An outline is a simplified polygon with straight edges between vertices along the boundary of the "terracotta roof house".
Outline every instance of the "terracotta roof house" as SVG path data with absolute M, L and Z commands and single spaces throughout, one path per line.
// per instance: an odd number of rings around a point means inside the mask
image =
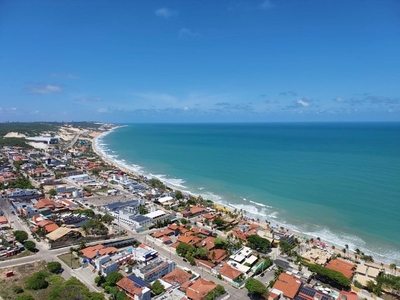
M 194 206 L 190 208 L 190 213 L 193 215 L 197 215 L 205 212 L 207 210 L 204 207 Z
M 232 234 L 233 235 L 237 237 L 245 242 L 247 242 L 247 238 L 245 233 L 239 229 L 235 227 L 236 228 L 233 228 L 231 232 Z
M 207 213 L 203 215 L 203 217 L 211 222 L 215 219 L 216 216 L 214 215 L 212 215 L 208 213 Z
M 189 299 L 196 300 L 200 300 L 204 299 L 207 294 L 211 291 L 216 288 L 216 284 L 213 283 L 202 278 L 198 278 L 190 287 L 188 287 L 186 291 L 186 295 Z
M 121 280 L 116 283 L 117 286 L 119 290 L 124 291 L 129 299 L 133 299 L 150 300 L 151 298 L 151 293 L 149 288 L 149 284 L 140 278 L 135 276 L 136 275 L 130 275 L 130 276 L 122 278 Z
M 273 287 L 275 289 L 281 291 L 285 297 L 290 299 L 294 299 L 300 288 L 301 284 L 301 282 L 299 278 L 295 277 L 295 276 L 284 272 L 280 274 L 278 278 Z
M 197 247 L 202 247 L 209 251 L 213 249 L 215 247 L 215 243 L 214 245 L 215 238 L 213 237 L 206 237 L 206 238 L 202 240 L 195 245 Z
M 240 271 L 230 266 L 229 264 L 225 263 L 222 267 L 218 272 L 223 278 L 229 282 L 233 283 L 235 279 L 244 274 Z
M 210 270 L 215 267 L 215 264 L 214 264 L 210 262 L 205 260 L 195 259 L 195 263 L 196 261 L 197 266 L 202 267 L 203 267 Z
M 210 251 L 207 257 L 212 261 L 215 263 L 219 263 L 226 259 L 227 258 L 227 254 L 226 250 L 222 249 L 215 249 Z
M 51 209 L 55 207 L 55 202 L 53 200 L 44 198 L 38 201 L 37 202 L 34 206 L 38 209 L 45 208 L 49 208 Z
M 85 248 L 80 251 L 84 257 L 91 259 L 92 259 L 98 256 L 113 254 L 116 252 L 117 252 L 117 248 L 113 247 L 103 247 L 105 246 L 101 244 L 97 244 L 99 245 L 92 246 Z
M 52 232 L 60 227 L 54 222 L 46 219 L 47 220 L 42 220 L 36 223 L 37 226 L 40 227 L 44 228 L 46 232 L 46 234 Z
M 165 229 L 161 231 L 158 231 L 152 234 L 153 237 L 155 238 L 159 238 L 165 236 L 169 236 L 174 234 L 174 231 L 169 229 Z
M 212 235 L 212 232 L 210 231 L 208 231 L 202 228 L 194 227 L 193 229 L 192 227 L 192 232 L 194 232 L 196 234 L 200 235 L 204 237 L 208 237 Z
M 162 277 L 163 280 L 173 285 L 179 285 L 179 286 L 188 281 L 189 281 L 192 276 L 193 275 L 181 269 L 176 269 Z
M 326 266 L 326 268 L 342 273 L 346 278 L 350 279 L 353 277 L 356 266 L 356 265 L 350 262 L 340 259 L 332 259 Z

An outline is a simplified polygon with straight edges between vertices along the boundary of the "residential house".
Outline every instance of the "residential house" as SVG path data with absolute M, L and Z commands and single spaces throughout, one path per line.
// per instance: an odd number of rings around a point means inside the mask
M 216 284 L 202 278 L 198 278 L 197 280 L 186 289 L 186 295 L 189 299 L 194 300 L 200 300 L 204 299 L 207 294 L 216 288 Z
M 193 275 L 181 269 L 176 269 L 162 277 L 162 279 L 170 284 L 174 287 L 180 286 L 191 279 Z
M 225 263 L 218 271 L 218 272 L 222 277 L 224 279 L 232 284 L 237 285 L 239 284 L 235 281 L 238 279 L 242 276 L 244 275 L 244 273 L 230 266 L 229 264 Z
M 288 299 L 293 300 L 297 294 L 300 288 L 302 283 L 300 279 L 297 277 L 291 274 L 285 272 L 280 274 L 273 287 L 273 289 L 275 289 L 282 292 L 283 295 L 285 299 Z
M 129 299 L 136 300 L 150 300 L 151 298 L 151 290 L 148 288 L 150 287 L 149 283 L 148 283 L 134 275 L 130 275 L 130 276 L 122 278 L 121 280 L 116 283 L 117 286 L 119 290 L 124 291 Z

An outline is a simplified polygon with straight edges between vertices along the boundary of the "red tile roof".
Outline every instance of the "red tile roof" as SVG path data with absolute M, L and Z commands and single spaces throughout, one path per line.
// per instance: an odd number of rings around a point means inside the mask
M 299 290 L 301 285 L 301 281 L 296 277 L 287 273 L 281 273 L 278 278 L 273 287 L 274 288 L 278 290 L 282 291 L 284 296 L 293 300 Z
M 128 278 L 126 276 L 116 283 L 116 284 L 119 289 L 124 291 L 131 295 L 141 295 L 142 291 L 142 288 L 140 287 L 136 287 L 134 282 Z
M 222 249 L 214 249 L 210 251 L 207 257 L 214 262 L 218 263 L 224 260 L 227 256 L 226 250 Z M 214 255 L 212 254 L 215 253 Z
M 342 273 L 343 275 L 349 279 L 351 279 L 353 276 L 355 268 L 356 267 L 355 264 L 345 261 L 341 259 L 332 259 L 326 266 L 326 268 Z
M 203 247 L 209 251 L 213 249 L 215 247 L 214 240 L 215 242 L 215 238 L 213 237 L 207 237 L 196 244 L 197 247 Z
M 191 274 L 181 269 L 176 269 L 162 277 L 163 280 L 171 284 L 176 284 L 181 285 L 189 280 L 192 276 Z
M 211 291 L 216 288 L 216 284 L 213 283 L 202 278 L 198 278 L 186 291 L 186 296 L 193 300 L 201 300 Z
M 242 272 L 236 269 L 235 269 L 228 264 L 226 262 L 219 271 L 218 271 L 221 275 L 231 279 L 232 280 L 236 279 L 238 277 L 243 274 Z

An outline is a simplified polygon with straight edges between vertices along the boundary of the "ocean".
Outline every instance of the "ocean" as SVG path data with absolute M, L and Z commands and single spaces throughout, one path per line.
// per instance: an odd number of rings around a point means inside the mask
M 99 137 L 96 142 L 97 148 L 111 160 L 137 173 L 150 177 L 157 177 L 173 188 L 199 195 L 231 208 L 242 209 L 248 217 L 265 221 L 316 237 L 342 248 L 347 244 L 353 250 L 358 248 L 378 261 L 400 264 L 400 123 L 280 123 L 240 124 L 132 124 L 117 128 L 109 134 Z

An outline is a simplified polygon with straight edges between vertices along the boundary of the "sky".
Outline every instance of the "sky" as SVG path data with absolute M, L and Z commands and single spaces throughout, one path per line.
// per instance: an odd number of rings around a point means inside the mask
M 301 0 L 218 0 L 199 1 L 71 0 L 0 0 L 0 121 L 94 121 L 120 123 L 159 122 L 243 122 L 400 121 L 400 0 Z

